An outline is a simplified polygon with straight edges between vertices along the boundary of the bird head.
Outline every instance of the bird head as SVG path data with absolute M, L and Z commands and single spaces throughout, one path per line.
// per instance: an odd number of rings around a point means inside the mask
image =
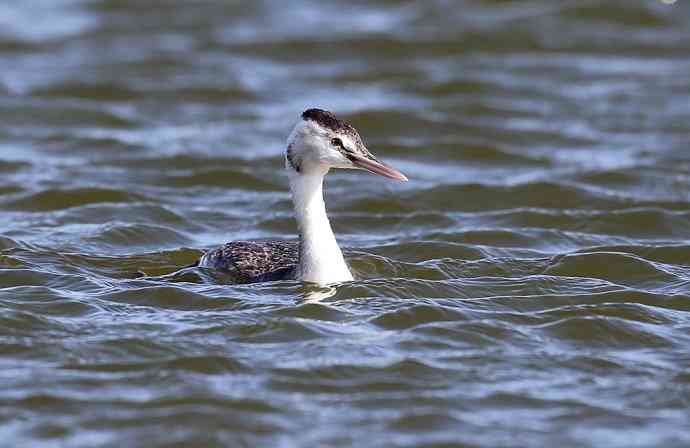
M 408 181 L 407 177 L 399 171 L 379 161 L 366 147 L 356 129 L 347 123 L 337 118 L 333 113 L 320 109 L 312 108 L 303 112 L 300 119 L 289 136 L 286 154 L 286 167 L 300 174 L 307 174 L 311 172 L 327 172 L 330 168 L 361 169 L 381 176 L 400 181 Z

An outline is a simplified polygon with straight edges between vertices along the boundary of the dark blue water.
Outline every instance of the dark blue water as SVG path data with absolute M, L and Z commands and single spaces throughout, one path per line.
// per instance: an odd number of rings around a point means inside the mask
M 681 447 L 690 445 L 690 145 L 690 7 L 687 2 L 633 1 L 237 1 L 27 0 L 0 5 L 0 445 L 43 447 L 143 446 L 502 447 Z M 186 268 L 205 250 L 232 239 L 296 238 L 282 155 L 287 134 L 306 107 L 329 108 L 356 126 L 374 153 L 404 171 L 412 181 L 401 185 L 355 172 L 335 172 L 328 177 L 326 199 L 334 227 L 357 281 L 327 289 L 291 282 L 233 286 L 212 273 Z

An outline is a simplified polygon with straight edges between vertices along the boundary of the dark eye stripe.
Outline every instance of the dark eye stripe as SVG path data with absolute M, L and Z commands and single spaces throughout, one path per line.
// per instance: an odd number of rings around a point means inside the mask
M 343 144 L 342 140 L 339 138 L 332 138 L 331 140 L 331 144 L 334 146 L 342 148 L 344 147 Z

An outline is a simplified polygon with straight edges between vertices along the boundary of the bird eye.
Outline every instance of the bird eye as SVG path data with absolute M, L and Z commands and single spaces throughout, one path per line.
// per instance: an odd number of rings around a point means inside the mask
M 339 138 L 332 138 L 331 140 L 331 144 L 334 146 L 338 147 L 342 147 L 343 145 L 342 140 Z

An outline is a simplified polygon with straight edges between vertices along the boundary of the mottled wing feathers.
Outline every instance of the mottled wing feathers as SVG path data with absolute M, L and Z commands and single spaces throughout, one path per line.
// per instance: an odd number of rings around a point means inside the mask
M 238 283 L 249 283 L 288 279 L 294 278 L 299 256 L 298 242 L 282 241 L 259 241 L 255 242 L 243 241 L 234 241 L 226 244 L 205 254 L 198 264 L 202 267 L 208 267 L 227 272 L 235 276 Z

